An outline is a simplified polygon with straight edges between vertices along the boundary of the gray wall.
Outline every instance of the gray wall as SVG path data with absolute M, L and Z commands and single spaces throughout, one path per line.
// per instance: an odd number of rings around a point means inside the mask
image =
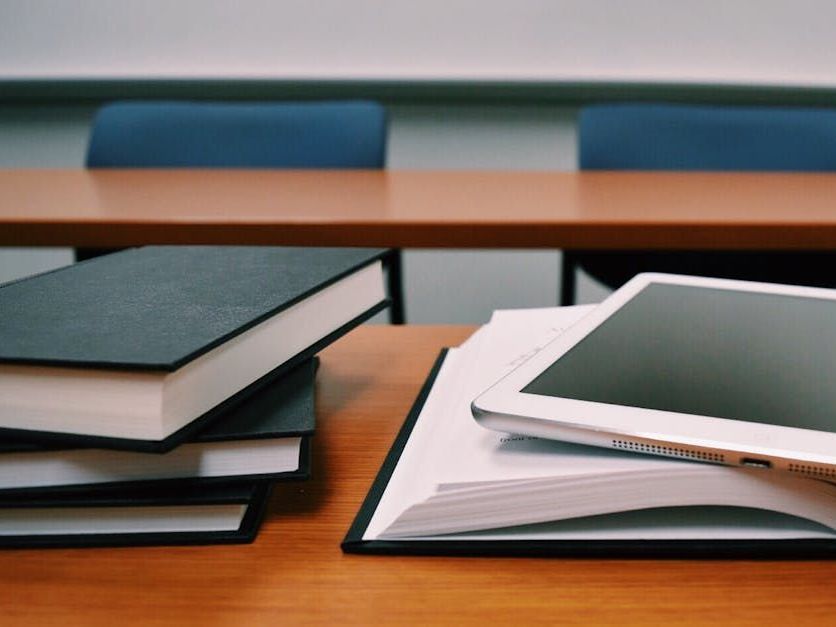
M 389 168 L 442 169 L 506 169 L 571 170 L 576 167 L 575 110 L 571 108 L 527 106 L 457 106 L 391 106 L 388 164 Z M 409 323 L 477 323 L 486 321 L 495 308 L 548 306 L 556 304 L 559 273 L 559 253 L 555 251 L 473 251 L 407 250 L 403 261 Z M 82 167 L 93 106 L 22 106 L 0 106 L 0 167 Z M 0 249 L 0 282 L 73 262 L 70 249 Z M 603 292 L 589 282 L 581 284 L 581 299 L 589 303 L 599 300 Z
M 240 0 L 4 0 L 0 5 L 0 77 L 201 77 L 418 80 L 443 79 L 526 81 L 671 81 L 750 84 L 833 85 L 833 28 L 836 4 L 827 0 L 701 0 L 697 2 L 658 0 Z

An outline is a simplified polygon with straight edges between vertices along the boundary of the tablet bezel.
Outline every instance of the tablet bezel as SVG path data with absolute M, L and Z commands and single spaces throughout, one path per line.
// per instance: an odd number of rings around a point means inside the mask
M 813 473 L 836 478 L 836 434 L 792 427 L 546 396 L 521 391 L 554 362 L 585 338 L 649 284 L 654 283 L 836 300 L 836 290 L 721 279 L 650 273 L 636 276 L 587 315 L 520 366 L 475 399 L 472 406 L 474 416 L 482 425 L 495 430 L 602 446 L 715 461 L 736 465 L 757 463 L 804 472 L 797 464 L 814 464 Z

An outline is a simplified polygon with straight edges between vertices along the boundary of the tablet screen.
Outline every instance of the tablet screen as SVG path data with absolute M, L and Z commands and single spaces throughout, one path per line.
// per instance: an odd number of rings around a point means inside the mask
M 803 297 L 659 283 L 650 283 L 604 322 L 526 386 L 521 392 L 580 400 L 826 431 L 836 433 L 836 301 Z

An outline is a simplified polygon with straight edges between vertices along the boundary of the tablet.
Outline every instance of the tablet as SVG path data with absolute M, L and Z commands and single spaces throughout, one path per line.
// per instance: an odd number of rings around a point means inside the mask
M 836 481 L 836 290 L 659 274 L 640 274 L 576 324 L 471 403 L 476 420 L 490 429 L 624 450 L 735 465 L 775 468 Z

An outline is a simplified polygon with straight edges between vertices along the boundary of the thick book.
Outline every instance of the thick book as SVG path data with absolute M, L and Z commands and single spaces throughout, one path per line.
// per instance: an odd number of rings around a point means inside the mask
M 271 486 L 270 482 L 241 482 L 227 485 L 178 487 L 135 490 L 113 489 L 98 489 L 82 494 L 7 495 L 0 497 L 0 548 L 21 548 L 172 545 L 236 543 L 252 542 L 256 536 L 268 504 Z
M 154 246 L 119 252 L 0 287 L 0 432 L 18 438 L 78 442 L 88 446 L 155 451 L 170 450 L 259 384 L 311 356 L 386 306 L 381 259 L 388 251 L 367 249 L 204 246 Z
M 460 347 L 446 351 L 438 360 L 383 465 L 342 545 L 345 552 L 422 554 L 614 556 L 657 557 L 831 557 L 836 556 L 836 484 L 767 470 L 740 468 L 589 447 L 489 431 L 473 421 L 469 406 L 471 398 L 552 339 L 585 312 L 583 307 L 529 312 L 502 312 Z
M 226 409 L 212 424 L 175 449 L 163 454 L 103 449 L 47 447 L 7 440 L 0 442 L 0 493 L 48 491 L 84 491 L 93 486 L 117 486 L 135 488 L 146 484 L 208 482 L 220 483 L 240 479 L 298 480 L 308 478 L 310 470 L 310 453 L 309 438 L 315 429 L 315 411 L 314 407 L 316 360 L 311 359 L 300 364 L 278 379 L 253 392 L 239 403 Z

